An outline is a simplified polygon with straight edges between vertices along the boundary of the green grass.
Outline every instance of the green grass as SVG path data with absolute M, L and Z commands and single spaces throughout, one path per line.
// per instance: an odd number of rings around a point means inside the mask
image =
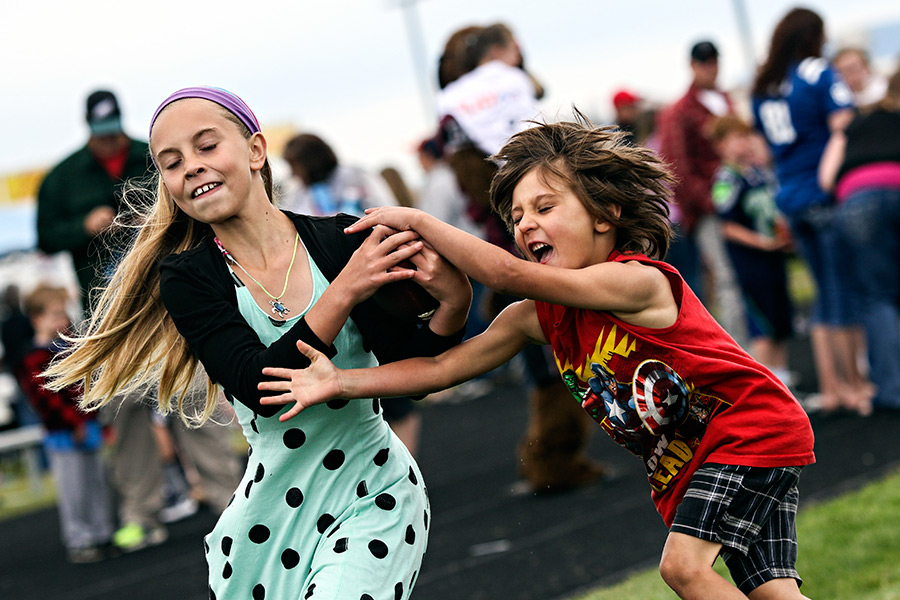
M 52 477 L 49 473 L 42 474 L 40 489 L 36 492 L 31 489 L 27 477 L 17 469 L 4 468 L 0 470 L 0 520 L 6 519 L 54 505 L 56 501 L 56 492 Z
M 807 264 L 795 254 L 787 260 L 787 271 L 789 295 L 793 303 L 797 306 L 809 306 L 813 303 L 816 293 L 816 289 L 812 274 Z
M 801 509 L 798 519 L 799 558 L 797 568 L 804 580 L 803 593 L 810 598 L 837 600 L 900 600 L 900 488 L 900 471 L 878 482 L 833 500 Z M 634 575 L 618 585 L 593 591 L 577 600 L 677 600 L 677 596 L 663 583 L 655 568 Z M 727 572 L 721 562 L 717 561 L 716 570 L 727 577 Z

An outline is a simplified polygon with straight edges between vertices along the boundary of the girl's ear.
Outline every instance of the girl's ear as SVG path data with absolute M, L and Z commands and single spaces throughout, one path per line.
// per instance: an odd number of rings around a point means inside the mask
M 249 140 L 250 156 L 250 165 L 253 170 L 261 170 L 266 161 L 267 155 L 267 142 L 265 138 L 261 133 L 258 132 L 253 134 Z

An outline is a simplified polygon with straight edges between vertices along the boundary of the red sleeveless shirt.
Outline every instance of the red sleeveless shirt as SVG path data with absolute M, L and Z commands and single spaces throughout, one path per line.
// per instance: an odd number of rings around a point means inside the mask
M 679 311 L 675 324 L 658 330 L 629 324 L 607 312 L 536 301 L 537 317 L 552 348 L 564 382 L 586 410 L 614 440 L 642 459 L 646 467 L 654 504 L 669 527 L 693 473 L 705 462 L 762 467 L 799 466 L 814 463 L 813 433 L 808 416 L 789 390 L 767 369 L 745 352 L 718 324 L 672 266 L 640 255 L 624 255 L 614 250 L 608 260 L 618 262 L 637 261 L 661 270 L 669 281 Z

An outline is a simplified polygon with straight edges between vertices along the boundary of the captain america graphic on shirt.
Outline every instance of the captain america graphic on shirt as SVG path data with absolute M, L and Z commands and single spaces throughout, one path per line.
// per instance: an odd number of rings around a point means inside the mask
M 695 390 L 670 367 L 661 361 L 650 359 L 642 361 L 625 378 L 617 379 L 617 374 L 608 366 L 616 352 L 612 352 L 603 362 L 586 362 L 577 369 L 569 368 L 561 371 L 564 382 L 588 414 L 618 443 L 634 454 L 644 459 L 653 489 L 658 492 L 666 491 L 669 482 L 693 456 L 693 451 L 699 444 L 706 426 L 714 414 L 728 406 L 726 402 Z M 556 356 L 557 365 L 571 365 L 571 361 Z M 578 371 L 592 374 L 585 380 L 578 376 Z M 615 338 L 616 330 L 614 325 L 609 335 Z M 627 334 L 622 338 L 629 347 Z M 598 348 L 606 345 L 598 340 Z

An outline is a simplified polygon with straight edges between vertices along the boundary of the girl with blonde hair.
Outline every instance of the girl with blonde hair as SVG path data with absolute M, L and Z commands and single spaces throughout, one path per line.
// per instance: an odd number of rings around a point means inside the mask
M 260 404 L 263 365 L 304 368 L 309 362 L 294 346 L 301 339 L 348 366 L 369 366 L 410 356 L 433 355 L 460 342 L 471 295 L 467 279 L 409 232 L 397 234 L 382 226 L 353 236 L 342 231 L 356 219 L 347 215 L 315 218 L 280 211 L 273 203 L 265 139 L 254 114 L 240 98 L 219 88 L 197 87 L 177 91 L 160 104 L 150 124 L 150 151 L 160 177 L 156 201 L 139 219 L 138 235 L 113 276 L 84 334 L 72 340 L 75 348 L 47 371 L 57 388 L 84 381 L 83 408 L 102 407 L 113 395 L 147 386 L 158 386 L 160 410 L 204 421 L 214 412 L 219 386 L 233 406 L 251 449 L 247 470 L 234 498 L 205 542 L 212 598 L 288 598 L 303 594 L 330 598 L 409 597 L 426 547 L 430 508 L 416 463 L 383 420 L 378 399 L 365 403 L 333 402 L 297 421 L 282 422 L 279 408 Z M 420 284 L 440 303 L 427 324 L 392 316 L 379 301 L 379 287 L 408 278 Z M 186 394 L 200 366 L 208 376 L 207 402 L 198 415 L 185 405 Z M 397 267 L 408 259 L 416 269 Z

